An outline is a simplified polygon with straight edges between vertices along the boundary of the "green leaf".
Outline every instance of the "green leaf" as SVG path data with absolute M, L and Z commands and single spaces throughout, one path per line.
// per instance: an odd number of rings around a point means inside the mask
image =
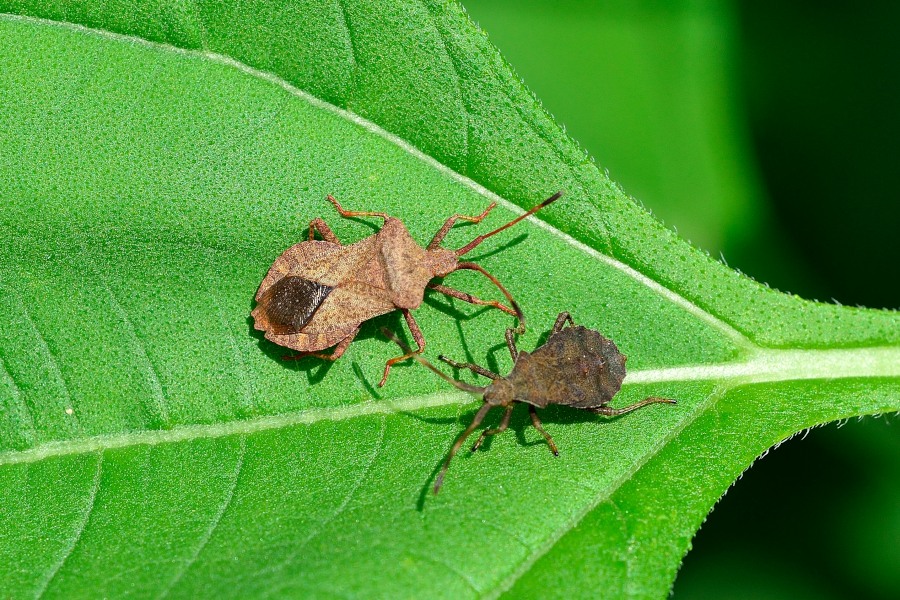
M 711 260 L 663 228 L 617 188 L 551 120 L 455 3 L 324 3 L 271 1 L 223 5 L 211 2 L 0 2 L 0 51 L 0 227 L 4 241 L 0 256 L 0 470 L 0 593 L 10 597 L 227 596 L 444 596 L 553 595 L 665 596 L 698 524 L 731 482 L 764 450 L 815 423 L 900 409 L 900 319 L 896 314 L 812 303 L 765 288 Z M 559 189 L 564 199 L 478 249 L 476 259 L 513 290 L 531 325 L 519 346 L 533 349 L 561 309 L 612 338 L 629 357 L 630 376 L 614 404 L 621 406 L 651 394 L 678 398 L 678 406 L 655 406 L 609 422 L 562 408 L 541 412 L 563 455 L 554 459 L 523 413 L 486 450 L 455 460 L 440 497 L 429 495 L 432 474 L 477 405 L 416 365 L 395 367 L 385 389 L 374 389 L 385 360 L 398 353 L 377 328 L 406 329 L 397 313 L 368 323 L 343 358 L 333 364 L 280 362 L 284 350 L 261 339 L 248 319 L 255 289 L 276 255 L 305 236 L 308 220 L 322 215 L 345 243 L 372 233 L 370 220 L 341 220 L 322 197 L 331 192 L 349 208 L 399 215 L 423 244 L 451 213 L 478 214 L 493 199 L 502 204 L 483 225 L 456 227 L 446 245 L 459 246 Z M 416 314 L 432 357 L 441 353 L 509 371 L 501 339 L 508 317 L 430 294 Z M 450 276 L 447 284 L 490 298 L 497 294 L 483 278 L 463 273 Z

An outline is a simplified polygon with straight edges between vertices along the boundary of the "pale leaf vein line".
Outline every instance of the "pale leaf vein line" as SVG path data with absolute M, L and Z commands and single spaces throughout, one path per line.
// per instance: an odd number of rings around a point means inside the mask
M 332 106 L 301 91 L 273 75 L 259 71 L 230 58 L 209 53 L 196 53 L 189 51 L 181 51 L 187 54 L 196 54 L 211 60 L 230 65 L 252 75 L 257 76 L 272 82 L 318 106 L 326 108 L 399 145 L 409 152 L 435 165 L 438 169 L 486 196 L 495 197 L 513 211 L 514 205 L 500 198 L 476 183 L 456 173 L 414 148 L 407 142 L 383 130 L 377 126 L 357 116 Z M 689 311 L 727 335 L 744 348 L 754 348 L 746 337 L 731 326 L 682 296 L 658 283 L 627 265 L 594 250 L 535 218 L 536 223 L 559 237 L 604 261 L 609 265 L 627 274 L 673 302 Z M 629 477 L 658 452 L 659 448 L 667 443 L 715 403 L 722 392 L 712 395 L 700 406 L 696 408 L 694 414 L 679 427 L 675 429 L 658 441 L 657 445 L 643 456 L 623 477 Z M 551 541 L 518 571 L 510 581 L 510 585 L 538 559 L 551 549 L 561 536 L 561 534 Z M 81 535 L 93 509 L 94 500 L 99 482 L 101 454 L 98 463 L 98 472 L 90 507 L 83 524 L 70 550 L 63 559 L 59 566 L 65 562 Z M 584 514 L 576 516 L 570 527 L 579 521 L 601 501 L 621 485 L 621 481 L 614 484 L 597 498 L 595 503 L 586 507 Z M 91 30 L 97 33 L 120 39 L 137 40 L 148 45 L 159 47 L 159 44 L 153 44 L 141 39 Z M 348 504 L 356 490 L 355 486 L 334 517 Z M 73 28 L 87 30 L 89 28 L 68 25 Z M 35 21 L 42 20 L 23 17 L 18 18 Z M 360 478 L 356 483 L 356 488 L 362 482 Z M 56 575 L 57 569 L 50 578 Z
M 512 528 L 504 528 L 490 522 L 486 521 L 479 524 L 480 527 L 493 530 L 505 537 L 509 537 L 517 542 L 522 546 L 526 553 L 532 551 L 533 548 L 524 537 Z M 511 477 L 516 477 L 514 473 Z M 505 497 L 509 497 L 508 492 Z
M 476 401 L 470 394 L 454 391 L 443 391 L 432 394 L 327 408 L 312 408 L 289 413 L 209 424 L 180 426 L 169 429 L 97 435 L 73 440 L 46 443 L 26 450 L 0 452 L 0 465 L 36 462 L 49 457 L 142 445 L 152 445 L 259 432 L 325 421 L 339 421 L 373 415 L 386 415 L 446 406 L 468 404 Z M 684 381 L 713 381 L 728 389 L 748 384 L 806 380 L 830 380 L 876 378 L 900 378 L 900 347 L 881 347 L 831 350 L 765 350 L 753 359 L 724 364 L 685 366 L 634 371 L 625 378 L 624 386 Z
M 12 396 L 12 400 L 10 409 L 18 418 L 18 428 L 25 431 L 19 432 L 29 445 L 34 445 L 36 437 L 36 430 L 34 417 L 31 406 L 23 397 L 20 388 L 12 374 L 9 370 L 2 355 L 0 355 L 0 377 L 8 381 Z
M 408 555 L 433 564 L 451 573 L 464 582 L 471 590 L 475 592 L 476 596 L 480 596 L 481 591 L 474 580 L 466 573 L 458 569 L 448 562 L 418 552 L 406 551 Z
M 376 442 L 373 446 L 373 450 L 366 464 L 360 472 L 353 484 L 351 485 L 341 503 L 329 517 L 319 521 L 306 538 L 296 546 L 288 556 L 277 564 L 264 570 L 263 572 L 276 571 L 290 564 L 312 540 L 319 536 L 331 522 L 335 521 L 347 508 L 363 483 L 367 478 L 383 446 L 387 427 L 386 418 L 382 414 L 379 436 Z
M 139 364 L 145 365 L 145 376 L 151 392 L 151 398 L 147 399 L 147 409 L 151 416 L 151 420 L 155 417 L 156 423 L 147 423 L 150 427 L 158 428 L 166 425 L 169 421 L 166 405 L 166 400 L 157 371 L 150 358 L 146 348 L 125 308 L 121 305 L 108 282 L 105 275 L 96 265 L 90 256 L 84 251 L 85 259 L 91 264 L 91 268 L 106 292 L 114 312 L 125 328 L 132 352 L 137 356 Z
M 230 486 L 226 493 L 220 506 L 203 535 L 201 537 L 197 546 L 159 595 L 159 599 L 165 598 L 196 562 L 198 558 L 214 534 L 227 510 L 231 506 L 243 467 L 246 453 L 246 436 L 240 436 L 240 451 Z
M 44 576 L 35 594 L 35 598 L 41 598 L 57 575 L 62 569 L 67 561 L 73 554 L 77 546 L 81 541 L 83 534 L 87 527 L 96 504 L 96 500 L 100 486 L 104 453 L 98 451 L 97 465 L 82 521 L 80 526 L 73 536 L 67 548 L 59 559 Z
M 420 6 L 429 16 L 429 21 L 435 33 L 436 38 L 440 43 L 443 54 L 452 67 L 454 78 L 454 87 L 458 101 L 458 105 L 462 110 L 465 123 L 462 133 L 462 153 L 467 170 L 469 165 L 470 153 L 469 140 L 473 117 L 467 104 L 465 92 L 462 83 L 462 78 L 456 56 L 451 52 L 446 39 L 430 4 L 420 1 Z
M 32 318 L 24 301 L 18 294 L 13 295 L 20 307 L 23 316 L 30 328 L 34 333 L 39 346 L 47 358 L 46 364 L 49 368 L 52 377 L 57 383 L 63 396 L 66 407 L 72 407 L 73 401 L 61 369 L 47 341 Z M 73 415 L 77 424 L 77 416 Z
M 244 400 L 243 410 L 249 412 L 253 412 L 255 403 L 254 401 L 255 389 L 250 371 L 242 354 L 240 345 L 226 318 L 220 302 L 216 301 L 216 294 L 210 291 L 209 297 L 214 305 L 221 325 L 225 331 L 232 351 L 236 368 L 236 372 L 241 384 L 242 393 Z
M 350 22 L 350 18 L 343 0 L 336 0 L 341 18 L 341 23 L 347 33 L 347 37 L 350 53 L 350 85 L 344 100 L 346 105 L 349 106 L 355 93 L 356 85 L 356 81 L 360 67 L 360 63 L 358 59 L 356 44 Z M 335 110 L 341 110 L 334 106 Z

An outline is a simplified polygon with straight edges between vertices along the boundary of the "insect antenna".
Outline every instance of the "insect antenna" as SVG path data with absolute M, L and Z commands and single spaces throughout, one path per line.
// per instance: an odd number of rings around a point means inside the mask
M 479 395 L 483 395 L 487 388 L 475 386 L 469 384 L 452 378 L 444 373 L 426 359 L 417 354 L 413 353 L 411 357 L 460 390 Z M 393 341 L 407 353 L 412 352 L 408 346 L 404 343 L 392 332 L 386 328 L 381 328 L 382 334 Z
M 457 256 L 461 256 L 467 253 L 479 245 L 485 240 L 490 237 L 516 224 L 546 206 L 560 198 L 563 194 L 563 191 L 558 191 L 557 193 L 542 202 L 523 214 L 504 225 L 486 234 L 480 235 L 468 244 L 455 251 Z

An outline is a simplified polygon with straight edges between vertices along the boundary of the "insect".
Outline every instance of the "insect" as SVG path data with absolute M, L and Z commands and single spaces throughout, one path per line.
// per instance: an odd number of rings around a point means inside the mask
M 312 356 L 331 361 L 337 360 L 346 350 L 357 334 L 362 322 L 395 310 L 401 310 L 418 348 L 387 361 L 379 387 L 385 384 L 392 365 L 424 351 L 426 341 L 411 312 L 422 304 L 426 287 L 469 303 L 494 307 L 519 318 L 518 332 L 524 330 L 524 320 L 512 296 L 495 277 L 474 262 L 460 262 L 459 258 L 475 248 L 488 238 L 510 227 L 559 198 L 563 192 L 558 192 L 517 218 L 455 250 L 443 248 L 439 245 L 457 220 L 480 223 L 497 204 L 492 202 L 481 215 L 472 217 L 455 214 L 448 218 L 425 249 L 417 244 L 401 221 L 384 213 L 344 210 L 335 197 L 326 196 L 342 217 L 378 217 L 385 221 L 377 233 L 351 245 L 342 245 L 323 219 L 317 218 L 310 222 L 308 240 L 293 245 L 277 258 L 262 281 L 255 297 L 257 305 L 252 312 L 255 328 L 264 332 L 266 338 L 275 343 L 299 351 L 303 354 L 283 357 L 288 360 Z M 511 306 L 492 300 L 481 300 L 471 294 L 429 281 L 436 277 L 443 277 L 457 270 L 471 270 L 483 273 L 502 293 Z M 331 355 L 317 352 L 335 346 Z M 314 239 L 317 230 L 324 240 Z
M 477 412 L 472 422 L 455 441 L 434 484 L 434 494 L 438 493 L 451 460 L 471 433 L 477 428 L 491 409 L 498 406 L 506 408 L 498 428 L 484 429 L 471 449 L 474 453 L 487 437 L 507 430 L 514 406 L 520 402 L 528 405 L 532 424 L 543 435 L 552 453 L 558 457 L 559 452 L 551 436 L 544 429 L 535 409 L 553 404 L 564 405 L 611 417 L 621 415 L 654 403 L 676 404 L 676 400 L 657 397 L 650 397 L 623 408 L 613 408 L 607 405 L 620 389 L 626 373 L 626 356 L 620 353 L 614 342 L 594 330 L 576 325 L 568 312 L 562 312 L 558 316 L 546 342 L 531 353 L 517 350 L 514 339 L 515 329 L 507 329 L 506 339 L 514 364 L 509 376 L 503 377 L 475 364 L 455 362 L 443 356 L 438 358 L 457 369 L 468 369 L 493 381 L 488 386 L 478 387 L 451 378 L 423 358 L 415 355 L 418 361 L 461 390 L 482 395 L 484 404 Z M 391 332 L 384 332 L 398 344 L 403 345 Z

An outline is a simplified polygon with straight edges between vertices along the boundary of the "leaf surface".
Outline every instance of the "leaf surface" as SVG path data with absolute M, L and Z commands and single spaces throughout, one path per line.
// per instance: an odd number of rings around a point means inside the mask
M 616 187 L 550 119 L 456 4 L 248 2 L 227 6 L 202 2 L 0 3 L 0 55 L 0 231 L 0 312 L 8 326 L 0 330 L 0 591 L 12 597 L 263 595 L 476 596 L 607 593 L 611 596 L 663 597 L 703 516 L 736 476 L 770 446 L 815 423 L 900 408 L 900 322 L 896 314 L 812 303 L 762 287 L 702 255 L 656 223 Z M 322 198 L 330 192 L 349 209 L 384 211 L 400 217 L 423 245 L 451 213 L 478 215 L 492 199 L 502 204 L 482 225 L 454 228 L 446 246 L 459 246 L 561 188 L 566 198 L 477 249 L 475 259 L 509 287 L 526 311 L 530 328 L 519 346 L 533 349 L 562 309 L 614 339 L 629 359 L 630 374 L 614 405 L 622 406 L 651 394 L 678 398 L 678 407 L 658 406 L 607 422 L 562 408 L 541 414 L 563 455 L 553 459 L 523 413 L 486 450 L 456 459 L 440 497 L 429 496 L 431 476 L 477 405 L 416 365 L 395 368 L 386 388 L 374 389 L 385 361 L 398 352 L 377 333 L 380 326 L 406 330 L 397 313 L 368 323 L 343 358 L 333 364 L 279 361 L 284 350 L 260 339 L 248 317 L 256 287 L 277 254 L 305 237 L 308 220 L 322 215 L 344 243 L 370 235 L 379 220 L 342 220 Z M 432 358 L 441 353 L 509 371 L 502 340 L 508 317 L 431 294 L 416 313 Z M 473 272 L 448 276 L 447 284 L 488 298 L 497 292 Z

